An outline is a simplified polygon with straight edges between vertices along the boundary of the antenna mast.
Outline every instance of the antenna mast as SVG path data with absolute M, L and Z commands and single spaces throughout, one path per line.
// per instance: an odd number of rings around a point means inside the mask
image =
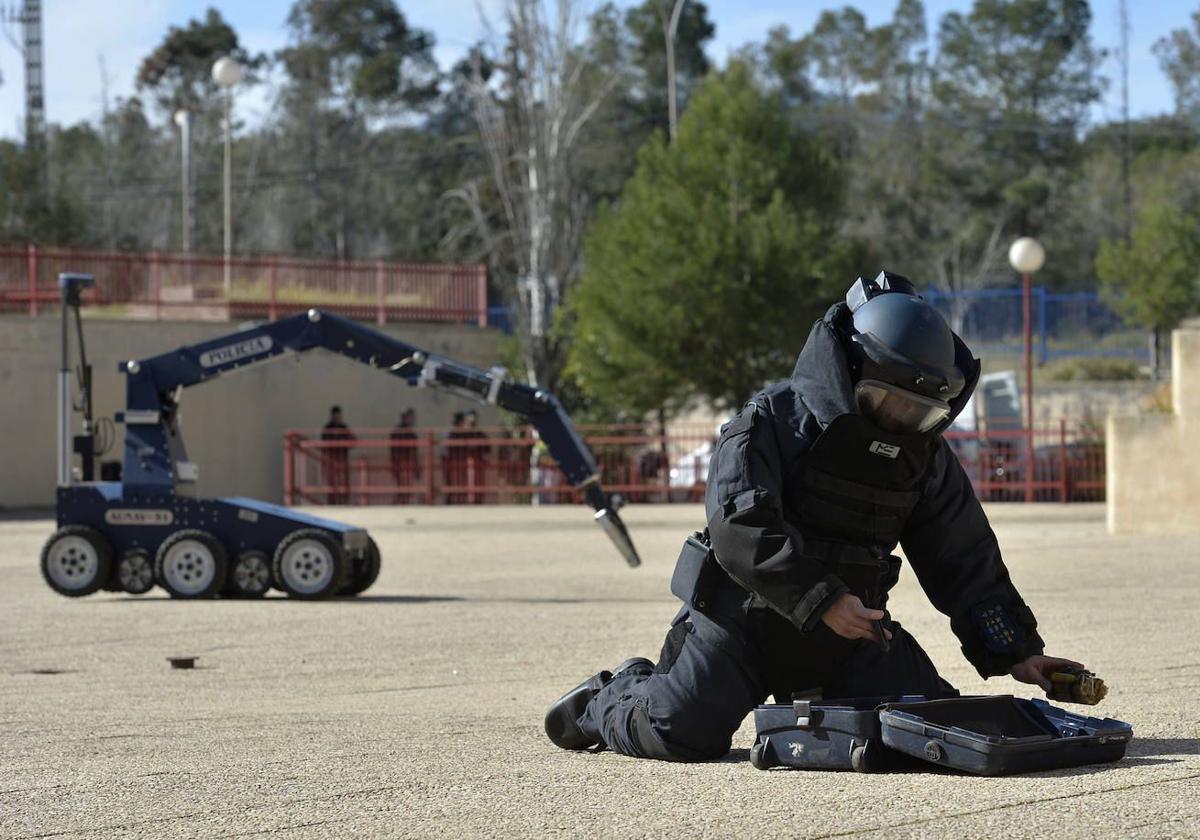
M 0 9 L 0 14 L 7 37 L 22 55 L 25 65 L 25 143 L 28 150 L 43 153 L 46 145 L 46 129 L 43 61 L 42 0 L 24 0 L 20 10 L 9 8 Z M 43 189 L 47 182 L 44 154 L 39 154 L 39 167 Z M 8 27 L 20 24 L 21 34 L 19 40 Z
M 1121 146 L 1121 174 L 1123 194 L 1123 235 L 1127 243 L 1130 239 L 1132 226 L 1132 188 L 1131 181 L 1132 145 L 1130 115 L 1130 92 L 1129 88 L 1130 58 L 1129 46 L 1130 34 L 1127 0 L 1119 0 L 1119 18 L 1120 36 L 1119 59 L 1121 71 L 1121 97 L 1122 119 Z

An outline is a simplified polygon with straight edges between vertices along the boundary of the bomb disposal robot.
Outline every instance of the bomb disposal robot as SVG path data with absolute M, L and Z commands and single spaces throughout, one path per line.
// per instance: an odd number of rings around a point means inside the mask
M 568 479 L 595 511 L 595 519 L 631 566 L 639 565 L 638 554 L 617 512 L 620 498 L 610 498 L 600 486 L 593 456 L 553 394 L 509 381 L 503 368 L 482 371 L 427 352 L 350 320 L 317 309 L 141 360 L 120 362 L 119 370 L 127 375 L 126 409 L 114 418 L 126 427 L 120 480 L 96 480 L 97 433 L 109 427 L 92 416 L 91 369 L 86 358 L 80 314 L 80 293 L 95 283 L 91 275 L 65 274 L 59 277 L 62 299 L 62 364 L 58 375 L 57 530 L 42 549 L 41 568 L 46 582 L 58 593 L 76 598 L 103 589 L 141 594 L 157 583 L 177 598 L 205 598 L 221 593 L 257 598 L 274 586 L 294 597 L 312 599 L 361 593 L 374 582 L 379 570 L 379 550 L 364 529 L 249 498 L 202 498 L 192 493 L 199 470 L 187 457 L 177 415 L 183 390 L 244 367 L 321 347 L 420 386 L 439 387 L 527 417 Z M 83 433 L 73 437 L 69 328 L 73 310 L 80 358 L 78 373 Z

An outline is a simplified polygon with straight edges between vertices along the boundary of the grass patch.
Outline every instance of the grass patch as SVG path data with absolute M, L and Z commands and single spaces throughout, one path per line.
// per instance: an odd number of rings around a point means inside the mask
M 1141 378 L 1139 365 L 1132 360 L 1114 357 L 1077 357 L 1058 360 L 1045 366 L 1045 375 L 1048 380 L 1058 382 L 1085 381 L 1127 381 Z

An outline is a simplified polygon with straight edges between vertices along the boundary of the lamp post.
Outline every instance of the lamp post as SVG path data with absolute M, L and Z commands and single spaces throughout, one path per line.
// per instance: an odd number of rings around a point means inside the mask
M 229 56 L 224 56 L 215 62 L 212 69 L 212 77 L 215 83 L 225 90 L 224 126 L 224 266 L 223 281 L 225 297 L 227 304 L 231 296 L 231 270 L 230 265 L 232 246 L 231 170 L 231 146 L 232 124 L 231 118 L 232 100 L 232 88 L 242 80 L 242 69 L 237 60 Z
M 1045 250 L 1035 238 L 1021 237 L 1011 244 L 1008 255 L 1011 266 L 1023 276 L 1023 304 L 1026 413 L 1025 502 L 1034 501 L 1034 467 L 1033 424 L 1034 420 L 1033 401 L 1032 322 L 1032 275 L 1045 264 Z
M 192 196 L 190 184 L 191 170 L 191 136 L 190 132 L 191 114 L 187 109 L 181 108 L 174 113 L 173 120 L 180 129 L 181 135 L 181 208 L 181 250 L 186 254 L 191 253 L 192 227 Z

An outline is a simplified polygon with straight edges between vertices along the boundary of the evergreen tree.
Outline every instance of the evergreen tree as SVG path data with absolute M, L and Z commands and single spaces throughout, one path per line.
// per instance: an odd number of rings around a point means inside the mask
M 277 248 L 350 260 L 401 254 L 414 257 L 419 251 L 401 244 L 408 229 L 389 229 L 385 222 L 394 214 L 379 198 L 402 187 L 405 176 L 417 181 L 422 172 L 401 140 L 410 134 L 400 127 L 401 118 L 426 110 L 436 101 L 440 76 L 432 54 L 434 39 L 430 33 L 410 26 L 394 0 L 296 0 L 287 18 L 290 45 L 276 54 L 288 77 L 281 94 L 282 115 L 274 128 L 276 153 L 302 174 L 271 203 L 286 218 Z M 437 200 L 425 190 L 412 190 L 412 199 Z
M 616 206 L 602 213 L 588 232 L 583 275 L 562 328 L 573 330 L 568 369 L 587 396 L 614 410 L 637 417 L 656 411 L 671 413 L 698 396 L 724 407 L 735 407 L 767 381 L 787 376 L 812 322 L 852 279 L 853 245 L 837 239 L 839 177 L 829 155 L 816 143 L 790 126 L 772 98 L 757 87 L 747 66 L 737 63 L 699 88 L 681 122 L 677 143 L 669 144 L 657 133 L 639 153 L 637 169 Z
M 1174 91 L 1176 113 L 1195 119 L 1200 111 L 1200 9 L 1192 14 L 1192 29 L 1182 28 L 1173 30 L 1169 35 L 1156 41 L 1153 48 L 1162 69 L 1170 81 Z
M 169 116 L 180 108 L 195 110 L 216 99 L 220 90 L 212 78 L 212 66 L 217 59 L 227 55 L 235 58 L 252 78 L 255 71 L 265 65 L 266 57 L 261 54 L 252 54 L 241 45 L 237 33 L 215 8 L 209 8 L 203 20 L 192 19 L 185 27 L 171 26 L 159 46 L 141 63 L 136 80 L 137 89 L 150 93 L 155 103 Z
M 633 82 L 629 102 L 648 129 L 659 128 L 666 131 L 668 127 L 668 78 L 665 34 L 676 0 L 644 0 L 641 4 L 630 8 L 625 15 L 625 27 L 630 46 L 628 58 Z M 687 0 L 681 10 L 675 35 L 674 52 L 677 98 L 681 113 L 691 93 L 711 67 L 704 46 L 715 36 L 715 25 L 709 20 L 707 5 L 697 0 Z
M 1079 158 L 1077 137 L 1104 85 L 1096 70 L 1103 54 L 1092 47 L 1088 31 L 1092 16 L 1087 0 L 976 0 L 969 14 L 949 13 L 940 20 L 937 59 L 932 69 L 933 104 L 924 122 L 923 187 L 930 211 L 922 221 L 921 235 L 938 286 L 954 291 L 987 284 L 994 276 L 1010 277 L 1002 257 L 1009 241 L 1018 234 L 1041 235 L 1043 227 L 1054 222 L 1045 212 L 1065 185 Z M 1056 268 L 1050 263 L 1044 279 L 1052 278 Z
M 1111 304 L 1131 323 L 1161 333 L 1177 326 L 1183 319 L 1200 313 L 1200 216 L 1185 211 L 1168 200 L 1146 202 L 1139 211 L 1129 244 L 1119 239 L 1105 240 L 1100 246 L 1096 269 Z

